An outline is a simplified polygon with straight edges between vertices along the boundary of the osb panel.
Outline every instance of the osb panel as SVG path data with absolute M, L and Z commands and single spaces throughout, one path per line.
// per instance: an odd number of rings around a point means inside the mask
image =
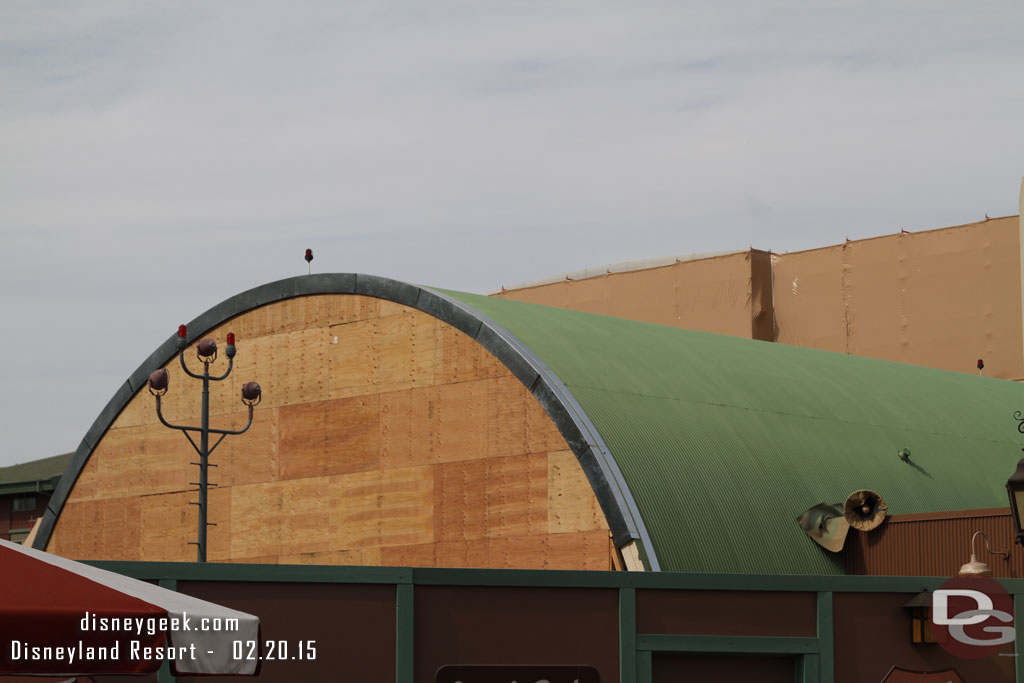
M 97 499 L 124 498 L 190 490 L 198 479 L 198 455 L 182 433 L 155 425 L 111 429 L 103 437 L 78 479 L 68 501 L 75 502 Z M 277 479 L 277 409 L 257 409 L 253 424 L 244 437 L 227 437 L 210 455 L 209 481 L 220 486 Z M 238 430 L 246 424 L 247 412 L 220 416 L 212 421 L 213 427 Z M 211 436 L 210 446 L 216 443 L 216 436 Z M 199 442 L 198 435 L 193 434 L 194 439 Z
M 500 568 L 489 564 L 488 539 L 443 542 L 436 544 L 436 567 L 485 568 Z M 529 568 L 524 562 L 520 562 L 516 568 Z
M 521 389 L 520 394 L 525 405 L 525 422 L 527 451 L 533 453 L 562 450 L 568 447 L 557 427 L 537 400 L 528 392 Z M 496 416 L 497 423 L 491 426 L 496 427 L 502 420 L 502 416 Z
M 210 456 L 210 462 L 217 467 L 210 469 L 210 480 L 222 488 L 236 485 L 272 481 L 279 478 L 279 431 L 280 417 L 278 408 L 266 408 L 261 405 L 255 409 L 252 425 L 242 436 L 227 436 Z M 245 426 L 248 416 L 247 411 L 220 416 L 210 422 L 219 428 L 237 430 Z M 194 462 L 198 460 L 190 445 L 184 443 L 185 447 L 190 454 L 190 460 Z M 197 476 L 198 468 L 192 467 L 192 477 Z M 178 438 L 184 442 L 185 438 L 179 434 Z
M 511 375 L 510 371 L 495 357 L 475 341 L 454 327 L 442 324 L 437 331 L 434 364 L 434 379 L 437 384 L 451 384 L 487 378 L 493 378 Z
M 548 519 L 547 532 L 554 534 L 579 531 L 608 530 L 608 526 L 597 500 L 592 494 L 592 489 L 574 454 L 570 451 L 560 451 L 547 454 Z
M 329 485 L 331 549 L 420 544 L 433 541 L 433 467 L 419 467 L 385 471 L 364 472 L 331 476 Z
M 282 407 L 280 421 L 280 479 L 293 479 L 376 469 L 380 467 L 380 453 L 378 419 L 380 412 L 378 395 L 372 395 Z
M 97 486 L 98 473 L 98 469 L 100 458 L 93 457 L 87 460 L 78 477 L 71 492 L 71 499 L 78 501 L 92 500 L 100 495 L 102 488 Z M 63 517 L 58 518 L 58 529 L 63 519 Z
M 262 406 L 271 407 L 329 399 L 328 376 L 328 348 L 334 348 L 327 329 L 315 328 L 259 337 L 250 341 L 244 355 L 240 349 L 231 379 L 230 396 L 235 406 L 239 405 L 241 387 L 246 381 L 258 381 L 263 389 Z
M 61 533 L 51 543 L 51 551 L 70 558 L 80 560 L 99 559 L 122 560 L 138 560 L 143 558 L 140 554 L 140 529 L 138 524 L 140 505 L 138 497 L 129 499 L 95 500 L 67 504 L 58 526 Z
M 545 454 L 490 459 L 486 460 L 486 503 L 485 532 L 487 537 L 524 536 L 547 532 L 547 459 Z
M 329 323 L 333 325 L 372 319 L 379 317 L 382 300 L 376 298 L 359 295 L 320 296 L 316 297 L 327 300 L 329 313 Z
M 441 465 L 435 469 L 434 519 L 438 540 L 445 541 L 540 534 L 548 532 L 547 454 L 536 454 Z
M 381 566 L 418 567 L 430 567 L 437 566 L 436 551 L 438 547 L 434 544 L 425 544 L 421 545 L 395 546 L 380 548 L 380 562 Z
M 122 498 L 148 494 L 188 490 L 190 477 L 197 476 L 197 468 L 191 467 L 190 462 L 199 458 L 182 434 L 162 427 L 149 427 L 137 427 L 109 430 L 101 439 L 97 452 L 102 453 L 102 457 L 90 459 L 97 461 L 96 479 L 103 482 L 102 498 Z
M 332 326 L 329 331 L 332 343 L 328 351 L 329 365 L 329 398 L 339 398 L 376 393 L 376 379 L 379 357 L 376 341 L 377 319 Z M 332 342 L 337 337 L 338 343 Z
M 227 332 L 234 332 L 240 340 L 250 339 L 275 334 L 312 328 L 324 328 L 330 325 L 370 319 L 379 317 L 380 299 L 358 295 L 319 295 L 292 299 L 271 303 L 231 319 L 205 336 L 212 336 L 218 339 L 224 338 Z
M 506 290 L 494 296 L 654 323 L 750 338 L 753 318 L 751 252 L 743 252 L 709 258 L 677 262 L 671 265 L 613 273 L 575 280 L 567 280 L 521 289 Z
M 231 487 L 230 533 L 231 556 L 236 557 L 290 554 L 330 550 L 328 482 L 329 477 L 310 478 Z
M 330 331 L 332 342 L 330 346 L 330 397 L 335 398 L 373 393 L 382 393 L 422 386 L 429 386 L 435 383 L 435 360 L 438 331 L 443 323 L 432 317 L 406 308 L 407 312 L 365 321 L 332 326 Z M 333 344 L 333 336 L 339 337 L 339 344 Z
M 212 426 L 239 430 L 247 419 L 237 396 L 243 381 L 259 380 L 265 394 L 247 434 L 227 437 L 211 456 L 209 504 L 208 557 L 211 561 L 322 564 L 610 568 L 606 525 L 592 516 L 598 504 L 566 443 L 537 401 L 498 361 L 469 337 L 425 314 L 394 304 L 343 295 L 276 303 L 240 316 L 208 334 L 221 342 L 229 329 L 239 336 L 239 350 L 231 379 L 211 385 Z M 59 521 L 50 547 L 94 558 L 190 561 L 195 557 L 197 507 L 195 454 L 183 435 L 157 423 L 153 397 L 143 391 L 133 400 L 95 450 Z M 172 385 L 164 400 L 164 415 L 175 423 L 198 424 L 200 382 L 185 377 L 176 361 L 169 365 Z M 227 365 L 221 357 L 213 368 L 220 373 Z M 197 368 L 192 350 L 188 366 Z
M 565 534 L 552 534 L 545 537 L 547 546 L 545 551 L 546 561 L 543 568 L 556 569 L 612 570 L 613 566 L 611 558 L 608 531 L 591 531 Z
M 379 313 L 377 317 L 383 318 L 385 317 L 397 315 L 402 315 L 410 313 L 415 313 L 415 310 L 398 303 L 384 300 L 380 300 L 379 305 Z
M 282 555 L 276 560 L 281 564 L 335 565 L 370 566 L 381 566 L 385 564 L 381 560 L 382 548 L 372 547 L 345 550 L 338 550 L 289 554 Z
M 487 472 L 485 461 L 478 460 L 441 465 L 435 468 L 434 523 L 436 541 L 471 540 L 487 537 L 487 504 L 488 500 L 486 484 Z
M 149 561 L 180 561 L 186 558 L 195 558 L 196 547 L 187 544 L 197 541 L 198 508 L 188 503 L 198 501 L 198 492 L 183 492 L 149 496 L 138 500 L 142 501 L 140 523 L 141 533 L 139 545 L 139 555 Z M 208 515 L 208 521 L 216 521 L 214 515 Z
M 488 457 L 501 457 L 530 451 L 522 447 L 527 441 L 527 419 L 528 401 L 536 402 L 522 387 L 517 378 L 511 376 L 487 381 L 488 393 L 487 399 L 488 417 L 488 444 L 487 453 Z
M 324 297 L 303 297 L 303 298 L 272 303 L 233 319 L 207 336 L 222 338 L 229 332 L 234 332 L 239 339 L 250 339 L 275 334 L 325 326 L 329 320 L 329 306 Z
M 524 536 L 445 542 L 436 544 L 436 566 L 538 569 L 589 570 L 607 571 L 613 569 L 607 531 L 594 531 L 559 534 Z
M 481 458 L 487 456 L 488 390 L 487 380 L 434 387 L 402 390 L 381 395 L 380 441 L 381 451 L 381 465 L 386 469 Z M 526 452 L 522 440 L 518 445 L 520 452 Z

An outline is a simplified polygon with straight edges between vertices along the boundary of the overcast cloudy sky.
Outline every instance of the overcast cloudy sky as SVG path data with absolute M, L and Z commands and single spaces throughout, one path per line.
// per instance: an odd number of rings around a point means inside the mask
M 361 272 L 476 292 L 585 267 L 633 259 L 754 247 L 782 252 L 870 236 L 1016 214 L 1024 157 L 1024 4 L 1017 2 L 534 2 L 453 3 L 263 2 L 45 2 L 5 0 L 0 6 L 0 339 L 0 467 L 73 450 L 114 390 L 176 326 L 238 291 L 306 271 L 303 249 L 315 249 L 315 271 Z

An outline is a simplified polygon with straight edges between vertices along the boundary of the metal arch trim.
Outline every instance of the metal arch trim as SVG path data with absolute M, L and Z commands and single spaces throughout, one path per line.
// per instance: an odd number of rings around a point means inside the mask
M 622 473 L 596 428 L 565 385 L 550 368 L 511 332 L 467 304 L 436 290 L 372 275 L 341 273 L 294 277 L 261 285 L 233 296 L 205 311 L 187 324 L 189 343 L 231 318 L 276 301 L 318 294 L 361 294 L 406 305 L 431 315 L 469 335 L 508 367 L 544 407 L 577 457 L 596 495 L 619 547 L 635 540 L 643 544 L 651 571 L 661 571 L 654 547 L 636 504 Z M 126 406 L 142 387 L 149 374 L 172 360 L 175 354 L 175 335 L 171 335 L 129 377 L 102 410 L 87 432 L 49 502 L 32 547 L 45 550 L 60 514 L 80 474 L 103 436 Z

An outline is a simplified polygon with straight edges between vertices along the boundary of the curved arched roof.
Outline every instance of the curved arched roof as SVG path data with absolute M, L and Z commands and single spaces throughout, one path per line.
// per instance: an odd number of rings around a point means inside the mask
M 807 538 L 793 519 L 818 502 L 840 502 L 855 488 L 877 489 L 895 514 L 1005 506 L 1005 481 L 1013 471 L 1019 452 L 1011 413 L 1024 405 L 1024 387 L 1012 382 L 662 326 L 470 294 L 431 289 L 366 275 L 328 274 L 293 278 L 265 285 L 228 299 L 188 324 L 194 338 L 243 311 L 287 298 L 321 293 L 355 293 L 391 300 L 425 311 L 469 334 L 508 366 L 549 412 L 582 464 L 619 545 L 637 539 L 650 568 L 672 571 L 815 574 L 843 572 L 840 561 Z M 95 444 L 152 371 L 173 358 L 175 341 L 171 337 L 136 370 L 92 425 L 52 500 L 35 545 L 45 546 L 64 501 Z M 907 462 L 896 454 L 906 447 L 912 452 Z
M 793 519 L 815 504 L 841 502 L 854 490 L 868 488 L 880 492 L 894 514 L 1006 507 L 1006 484 L 1021 454 L 1013 412 L 1024 407 L 1024 386 L 1015 382 L 651 324 L 474 295 L 449 292 L 510 330 L 548 365 L 570 391 L 604 438 L 636 501 L 664 571 L 809 574 L 843 572 L 840 561 L 807 538 Z M 907 462 L 897 455 L 904 447 L 911 451 Z

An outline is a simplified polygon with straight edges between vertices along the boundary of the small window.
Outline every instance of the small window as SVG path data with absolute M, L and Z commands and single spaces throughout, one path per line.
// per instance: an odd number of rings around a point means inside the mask
M 22 511 L 34 511 L 36 507 L 36 500 L 34 495 L 24 495 L 15 497 L 13 501 L 13 511 L 17 512 Z

